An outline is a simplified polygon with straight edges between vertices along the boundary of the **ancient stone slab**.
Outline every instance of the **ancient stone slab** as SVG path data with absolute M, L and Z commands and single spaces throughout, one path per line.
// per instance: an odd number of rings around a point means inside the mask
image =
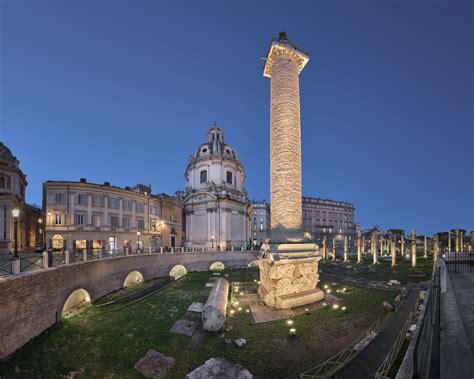
M 203 303 L 195 302 L 193 302 L 189 307 L 187 311 L 190 312 L 197 313 L 201 313 L 204 305 Z
M 239 346 L 237 347 L 241 347 L 245 345 L 246 345 L 247 342 L 246 339 L 242 338 L 240 338 L 235 340 L 234 341 L 235 345 Z
M 384 309 L 389 312 L 394 310 L 394 309 L 393 305 L 385 301 L 384 301 L 382 305 L 383 305 Z
M 155 379 L 164 379 L 169 371 L 175 363 L 175 359 L 171 357 L 167 357 L 159 352 L 152 349 L 149 349 L 146 355 L 143 357 L 136 363 L 135 368 L 144 376 L 148 378 Z
M 251 373 L 244 367 L 238 364 L 234 364 L 222 358 L 212 358 L 207 360 L 203 365 L 197 368 L 186 375 L 186 379 L 252 379 L 253 377 Z
M 172 326 L 171 331 L 172 332 L 185 335 L 188 336 L 192 336 L 197 326 L 197 322 L 193 321 L 181 319 L 176 321 L 174 325 Z

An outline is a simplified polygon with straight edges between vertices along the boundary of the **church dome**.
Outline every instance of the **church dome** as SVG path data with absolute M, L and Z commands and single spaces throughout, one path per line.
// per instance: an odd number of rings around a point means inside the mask
M 207 134 L 208 138 L 208 142 L 200 145 L 196 150 L 192 158 L 195 159 L 217 157 L 221 157 L 238 161 L 239 157 L 233 147 L 224 143 L 224 135 L 223 131 L 215 125 L 209 130 Z
M 16 157 L 14 157 L 10 149 L 1 142 L 0 143 L 0 159 L 14 163 L 17 161 Z

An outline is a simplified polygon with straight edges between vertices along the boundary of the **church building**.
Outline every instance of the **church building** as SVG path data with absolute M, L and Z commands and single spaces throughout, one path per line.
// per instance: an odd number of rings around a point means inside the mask
M 234 248 L 248 247 L 250 242 L 251 206 L 244 187 L 245 175 L 243 166 L 234 148 L 224 142 L 224 132 L 215 125 L 207 133 L 208 141 L 198 147 L 191 157 L 185 173 L 186 183 L 186 190 L 181 195 L 184 207 L 186 235 L 185 246 L 190 247 L 203 247 L 222 250 Z

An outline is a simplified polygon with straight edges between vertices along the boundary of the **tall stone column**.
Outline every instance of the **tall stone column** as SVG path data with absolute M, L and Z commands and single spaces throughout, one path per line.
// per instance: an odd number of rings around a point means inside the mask
M 323 257 L 326 259 L 328 259 L 327 248 L 327 237 L 328 236 L 324 235 L 323 240 Z
M 448 252 L 451 252 L 451 232 L 449 229 L 448 234 Z
M 433 237 L 433 263 L 435 267 L 438 267 L 439 259 L 439 238 L 438 234 L 435 234 Z
M 463 240 L 464 234 L 462 230 L 460 230 L 459 233 L 459 248 L 460 252 L 463 252 L 464 248 Z
M 382 257 L 384 253 L 384 240 L 382 236 L 380 239 L 380 256 Z
M 347 262 L 348 260 L 348 237 L 346 236 L 344 236 L 344 261 Z
M 416 251 L 416 246 L 417 248 L 416 241 L 416 231 L 414 228 L 412 231 L 412 267 L 416 267 L 417 260 Z
M 404 234 L 402 234 L 401 239 L 401 248 L 400 252 L 402 257 L 404 256 L 405 238 Z
M 360 263 L 361 261 L 361 237 L 360 232 L 357 237 L 357 263 Z
M 459 252 L 459 229 L 456 229 L 455 232 L 455 251 L 458 252 Z
M 427 258 L 428 256 L 428 247 L 427 238 L 428 237 L 424 236 L 424 258 Z
M 286 309 L 309 304 L 324 298 L 324 293 L 317 286 L 319 280 L 318 261 L 322 258 L 319 254 L 317 245 L 304 238 L 302 229 L 301 152 L 299 75 L 309 60 L 309 56 L 287 39 L 286 33 L 281 32 L 278 38 L 271 41 L 263 71 L 263 76 L 270 78 L 270 179 L 271 223 L 270 242 L 262 246 L 261 256 L 259 261 L 260 273 L 259 295 L 266 305 L 277 308 Z
M 391 251 L 391 267 L 396 266 L 396 239 L 394 238 L 390 241 Z
M 362 239 L 362 254 L 364 257 L 365 253 L 365 236 L 363 236 Z
M 335 237 L 334 237 L 332 241 L 332 252 L 334 256 L 334 259 L 336 259 L 336 249 L 337 241 Z
M 373 264 L 377 264 L 378 263 L 377 248 L 377 239 L 375 235 L 375 233 L 372 238 L 372 250 L 373 260 Z

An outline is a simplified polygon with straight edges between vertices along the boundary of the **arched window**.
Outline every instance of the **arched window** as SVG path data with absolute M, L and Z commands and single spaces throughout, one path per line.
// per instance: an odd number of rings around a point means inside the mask
M 5 177 L 1 176 L 0 177 L 0 188 L 6 188 L 6 181 Z
M 203 184 L 201 183 L 206 183 L 207 181 L 207 171 L 204 170 L 200 172 L 200 183 Z
M 231 171 L 227 171 L 226 176 L 226 182 L 229 184 L 233 184 L 233 173 Z

